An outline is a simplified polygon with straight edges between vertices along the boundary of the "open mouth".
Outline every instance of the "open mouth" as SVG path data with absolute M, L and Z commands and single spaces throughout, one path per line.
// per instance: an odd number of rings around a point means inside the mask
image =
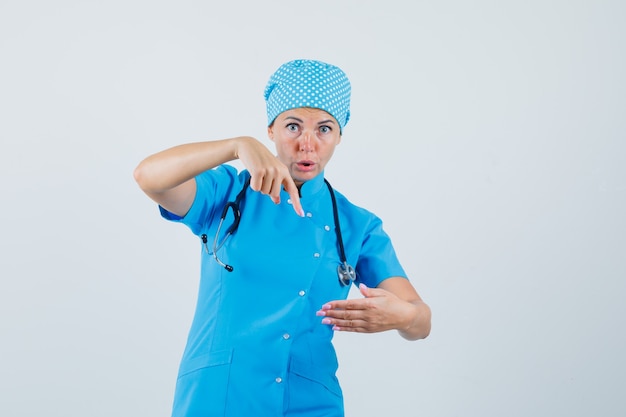
M 305 161 L 301 161 L 297 162 L 298 169 L 302 171 L 310 171 L 314 169 L 315 169 L 315 162 L 308 160 L 303 160 Z

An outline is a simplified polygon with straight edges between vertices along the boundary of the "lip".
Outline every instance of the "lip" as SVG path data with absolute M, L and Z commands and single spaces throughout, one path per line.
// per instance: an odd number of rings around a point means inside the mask
M 305 172 L 309 172 L 315 170 L 317 164 L 314 162 L 310 160 L 302 160 L 295 163 L 299 171 Z

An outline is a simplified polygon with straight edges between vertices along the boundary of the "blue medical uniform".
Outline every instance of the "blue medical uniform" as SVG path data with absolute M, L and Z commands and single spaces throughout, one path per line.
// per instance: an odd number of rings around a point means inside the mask
M 327 302 L 348 297 L 349 287 L 340 286 L 336 269 L 340 262 L 330 194 L 321 174 L 304 184 L 301 189 L 301 202 L 306 214 L 304 218 L 295 214 L 287 193 L 283 189 L 280 204 L 276 205 L 266 196 L 248 189 L 241 205 L 241 221 L 238 229 L 218 252 L 219 259 L 235 268 L 229 273 L 215 261 L 210 251 L 224 205 L 236 198 L 249 174 L 245 169 L 240 173 L 232 166 L 224 165 L 197 176 L 197 197 L 183 219 L 160 208 L 164 218 L 186 224 L 197 236 L 208 235 L 208 246 L 202 245 L 201 277 L 196 310 L 179 370 L 173 409 L 173 417 L 196 417 L 343 416 L 343 397 L 336 375 L 338 364 L 332 343 L 333 331 L 329 325 L 323 325 L 316 312 Z M 357 281 L 374 288 L 384 279 L 393 276 L 406 276 L 379 218 L 369 212 L 350 203 L 342 194 L 335 192 L 347 260 L 357 270 Z M 224 223 L 221 233 L 233 222 L 229 214 Z

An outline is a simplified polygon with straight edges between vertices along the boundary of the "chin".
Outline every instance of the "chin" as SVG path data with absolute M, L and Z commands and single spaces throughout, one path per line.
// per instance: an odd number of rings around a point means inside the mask
M 316 177 L 319 173 L 320 172 L 311 172 L 309 173 L 301 174 L 295 177 L 294 178 L 294 182 L 298 183 L 303 183 L 308 181 Z
M 318 175 L 319 171 L 316 170 L 315 172 L 293 172 L 291 176 L 295 183 L 303 183 L 312 179 Z

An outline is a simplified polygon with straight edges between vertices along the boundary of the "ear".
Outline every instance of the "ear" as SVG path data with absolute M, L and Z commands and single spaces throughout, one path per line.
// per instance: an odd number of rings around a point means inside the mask
M 273 142 L 274 141 L 273 128 L 273 124 L 267 127 L 268 138 Z

